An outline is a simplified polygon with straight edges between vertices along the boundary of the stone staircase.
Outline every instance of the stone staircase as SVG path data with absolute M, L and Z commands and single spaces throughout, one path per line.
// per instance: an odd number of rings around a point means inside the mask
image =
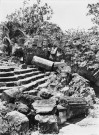
M 33 93 L 33 89 L 38 87 L 40 85 L 44 84 L 49 77 L 50 73 L 51 72 L 45 72 L 45 73 L 38 70 L 38 68 L 34 67 L 27 67 L 27 69 L 23 69 L 15 68 L 8 66 L 4 67 L 6 66 L 0 66 L 0 97 L 2 93 L 5 90 L 14 88 L 19 87 L 23 88 L 25 90 L 23 90 L 26 94 L 26 92 L 30 92 L 31 94 L 31 90 Z
M 10 112 L 10 115 L 13 115 L 15 118 L 17 114 L 22 116 L 24 113 L 28 119 L 28 122 L 31 123 L 34 125 L 35 121 L 39 123 L 39 127 L 43 134 L 44 133 L 48 132 L 49 133 L 51 132 L 49 131 L 57 133 L 59 132 L 59 126 L 65 124 L 66 121 L 74 117 L 78 117 L 78 115 L 84 115 L 87 113 L 88 107 L 87 103 L 85 100 L 85 99 L 77 97 L 71 97 L 63 95 L 64 94 L 58 91 L 51 91 L 53 90 L 52 88 L 50 93 L 48 92 L 46 88 L 39 91 L 39 87 L 41 87 L 43 88 L 48 85 L 49 81 L 47 81 L 52 75 L 49 74 L 52 72 L 44 72 L 40 71 L 34 65 L 31 67 L 29 66 L 25 69 L 15 66 L 0 66 L 0 97 L 9 103 L 10 102 L 14 103 L 13 102 L 14 97 L 17 95 L 17 101 L 21 101 L 19 102 L 14 102 L 17 108 L 17 112 L 16 110 Z M 27 94 L 20 94 L 19 95 L 20 91 Z M 28 107 L 29 110 L 30 108 L 30 112 L 26 111 Z M 31 113 L 33 112 L 34 109 L 35 114 Z M 9 115 L 9 111 L 7 114 Z M 59 93 L 60 95 L 56 94 Z M 19 116 L 19 118 L 18 121 L 20 118 Z M 45 89 L 45 93 L 44 91 Z M 30 125 L 31 128 L 31 124 Z

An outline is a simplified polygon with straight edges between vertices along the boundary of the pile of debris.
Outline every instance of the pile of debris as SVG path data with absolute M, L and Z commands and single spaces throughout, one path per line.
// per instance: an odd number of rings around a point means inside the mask
M 14 127 L 16 132 L 26 132 L 31 128 L 35 130 L 39 130 L 39 132 L 44 133 L 58 133 L 59 131 L 59 126 L 62 124 L 66 123 L 66 121 L 72 118 L 77 117 L 81 115 L 87 115 L 88 111 L 88 109 L 92 106 L 95 101 L 95 93 L 93 89 L 90 85 L 89 81 L 84 78 L 78 74 L 77 73 L 73 74 L 72 75 L 71 69 L 66 63 L 62 63 L 54 62 L 54 63 L 50 61 L 47 63 L 43 59 L 38 58 L 35 56 L 33 61 L 35 62 L 37 66 L 40 66 L 40 68 L 48 69 L 52 70 L 53 67 L 53 72 L 50 72 L 49 78 L 44 83 L 40 84 L 39 84 L 34 88 L 32 88 L 32 92 L 28 91 L 24 92 L 23 88 L 19 87 L 17 87 L 13 89 L 4 90 L 1 96 L 2 101 L 0 101 L 0 105 L 1 103 L 2 105 L 0 108 L 0 113 L 2 117 L 1 117 L 3 122 L 4 119 L 9 122 L 10 126 Z M 13 128 L 9 131 L 12 132 Z M 33 83 L 35 82 L 30 82 Z M 18 127 L 17 129 L 15 128 Z

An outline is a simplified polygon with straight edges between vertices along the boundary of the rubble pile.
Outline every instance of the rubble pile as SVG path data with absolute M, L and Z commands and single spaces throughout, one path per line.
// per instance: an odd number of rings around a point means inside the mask
M 95 97 L 95 92 L 93 88 L 91 87 L 90 86 L 89 81 L 78 74 L 76 73 L 75 73 L 72 75 L 73 77 L 70 83 L 69 84 L 72 98 L 73 97 L 80 97 L 78 96 L 83 97 L 86 99 L 86 101 L 91 102 L 93 101 L 94 103 Z
M 34 130 L 39 130 L 39 132 L 44 133 L 58 133 L 60 125 L 65 124 L 69 119 L 80 116 L 81 115 L 87 115 L 89 108 L 92 107 L 92 106 L 95 101 L 95 94 L 93 89 L 90 85 L 89 81 L 78 74 L 76 73 L 72 74 L 71 69 L 66 63 L 61 63 L 57 62 L 55 63 L 54 64 L 54 70 L 51 72 L 45 71 L 47 72 L 41 71 L 39 71 L 37 67 L 33 66 L 29 67 L 28 65 L 26 69 L 25 69 L 20 66 L 16 68 L 10 68 L 12 67 L 8 66 L 7 65 L 5 69 L 2 65 L 0 68 L 0 82 L 1 88 L 0 86 L 1 100 L 3 101 L 0 101 L 2 104 L 0 111 L 0 116 L 2 120 L 2 121 L 6 119 L 7 122 L 8 120 L 11 127 L 11 123 L 14 127 L 17 127 L 17 122 L 19 127 L 17 132 L 23 132 L 24 127 L 26 129 L 24 132 L 27 132 L 31 127 L 33 131 Z M 13 132 L 11 128 L 10 132 Z

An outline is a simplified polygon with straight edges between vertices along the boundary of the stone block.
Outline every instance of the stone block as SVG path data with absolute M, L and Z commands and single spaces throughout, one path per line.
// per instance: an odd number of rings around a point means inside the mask
M 9 122 L 9 124 L 13 126 L 11 127 L 16 129 L 12 129 L 14 130 L 22 132 L 24 132 L 24 133 L 28 131 L 29 129 L 29 121 L 27 117 L 23 114 L 17 111 L 14 111 L 10 112 L 6 114 L 6 118 Z

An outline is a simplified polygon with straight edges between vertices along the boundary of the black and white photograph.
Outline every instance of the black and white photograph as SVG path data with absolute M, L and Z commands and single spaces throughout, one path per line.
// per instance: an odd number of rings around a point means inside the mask
M 0 135 L 99 135 L 99 0 L 0 0 Z

